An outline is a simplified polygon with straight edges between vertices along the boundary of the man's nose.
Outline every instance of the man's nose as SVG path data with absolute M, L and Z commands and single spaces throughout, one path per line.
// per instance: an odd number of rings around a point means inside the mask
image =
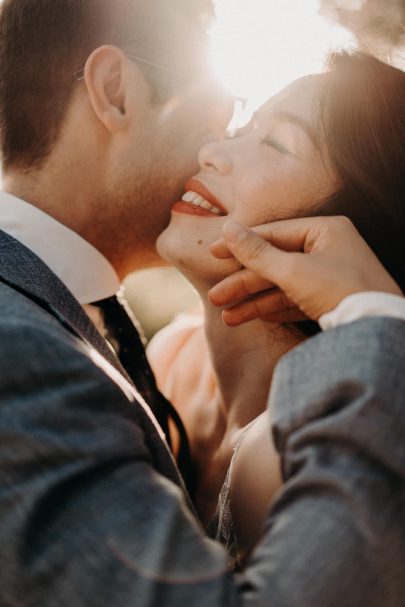
M 235 112 L 236 98 L 227 91 L 222 90 L 221 94 L 219 94 L 216 100 L 212 105 L 213 123 L 216 135 L 221 138 L 226 134 L 229 125 L 233 117 Z

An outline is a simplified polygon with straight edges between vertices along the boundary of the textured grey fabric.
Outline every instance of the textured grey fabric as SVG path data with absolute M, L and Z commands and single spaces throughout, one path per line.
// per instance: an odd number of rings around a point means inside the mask
M 276 441 L 282 455 L 286 485 L 270 513 L 266 532 L 242 575 L 232 576 L 228 570 L 228 559 L 222 548 L 204 537 L 196 521 L 170 455 L 148 411 L 75 299 L 38 259 L 10 237 L 0 234 L 0 607 L 97 607 L 101 606 L 172 607 L 210 607 L 234 605 L 284 607 L 402 607 L 405 594 L 404 470 L 405 378 L 403 371 L 405 322 L 380 319 L 366 320 L 316 337 L 287 356 L 276 370 L 271 398 Z

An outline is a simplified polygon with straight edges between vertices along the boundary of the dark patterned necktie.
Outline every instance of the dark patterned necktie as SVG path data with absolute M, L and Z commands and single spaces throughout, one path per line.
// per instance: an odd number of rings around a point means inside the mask
M 169 418 L 173 421 L 180 435 L 180 446 L 177 460 L 179 468 L 185 479 L 188 475 L 190 464 L 190 456 L 188 440 L 183 424 L 177 412 L 171 404 L 158 389 L 155 378 L 146 356 L 144 343 L 141 337 L 141 329 L 136 319 L 124 298 L 120 294 L 92 303 L 103 311 L 104 323 L 106 330 L 106 337 L 114 349 L 123 367 L 139 392 L 152 410 L 164 433 L 170 446 L 171 442 L 169 427 Z

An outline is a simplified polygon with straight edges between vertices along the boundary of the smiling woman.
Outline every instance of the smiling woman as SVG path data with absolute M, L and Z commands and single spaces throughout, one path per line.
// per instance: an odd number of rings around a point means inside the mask
M 280 482 L 279 465 L 271 438 L 269 416 L 264 414 L 274 367 L 282 355 L 306 338 L 307 327 L 270 325 L 258 320 L 233 328 L 223 325 L 220 308 L 212 306 L 207 296 L 210 286 L 239 267 L 235 259 L 216 259 L 210 253 L 210 245 L 221 236 L 224 224 L 230 217 L 250 227 L 271 220 L 316 214 L 343 214 L 350 218 L 403 290 L 405 286 L 405 244 L 404 240 L 405 160 L 405 73 L 364 54 L 342 54 L 335 57 L 325 74 L 300 78 L 274 96 L 259 109 L 250 123 L 230 139 L 205 145 L 199 153 L 200 171 L 187 185 L 183 201 L 174 205 L 170 224 L 157 240 L 160 253 L 178 267 L 198 291 L 205 309 L 205 327 L 195 320 L 172 327 L 152 341 L 150 353 L 161 389 L 177 407 L 188 431 L 194 467 L 192 495 L 203 523 L 210 524 L 219 495 L 219 510 L 209 528 L 217 538 L 226 542 L 234 555 L 243 556 L 259 536 L 264 514 Z
M 181 321 L 177 333 L 172 327 L 152 342 L 150 352 L 160 386 L 180 412 L 188 432 L 194 466 L 194 486 L 190 487 L 198 510 L 205 525 L 213 517 L 219 494 L 234 450 L 239 450 L 243 462 L 250 460 L 244 445 L 250 445 L 252 433 L 260 440 L 262 454 L 271 465 L 266 483 L 255 487 L 254 513 L 244 521 L 250 532 L 239 535 L 239 552 L 249 547 L 245 537 L 252 537 L 260 531 L 260 518 L 257 512 L 265 512 L 272 494 L 280 484 L 277 457 L 269 437 L 268 419 L 262 416 L 275 364 L 283 354 L 305 338 L 304 334 L 294 328 L 273 326 L 271 332 L 259 321 L 232 330 L 222 324 L 221 310 L 208 303 L 207 292 L 215 283 L 238 267 L 234 259 L 217 260 L 210 253 L 209 246 L 220 237 L 225 222 L 231 217 L 250 227 L 267 221 L 305 214 L 337 191 L 337 181 L 329 163 L 329 154 L 318 131 L 320 98 L 325 82 L 325 76 L 308 76 L 298 80 L 272 98 L 257 111 L 252 121 L 232 138 L 204 145 L 199 154 L 200 172 L 186 184 L 183 199 L 173 205 L 171 223 L 158 239 L 158 251 L 187 277 L 199 293 L 205 309 L 205 331 L 211 355 L 210 360 L 206 349 L 203 323 L 197 324 L 194 317 L 191 327 Z M 260 479 L 252 474 L 253 484 Z M 228 488 L 225 495 L 232 495 Z
M 233 269 L 233 262 L 216 260 L 209 255 L 208 247 L 220 236 L 226 218 L 235 219 L 248 226 L 254 226 L 272 219 L 279 219 L 307 212 L 335 191 L 335 178 L 329 166 L 327 149 L 323 147 L 317 134 L 318 119 L 315 108 L 323 80 L 323 76 L 311 76 L 302 78 L 283 90 L 260 108 L 248 126 L 230 140 L 208 144 L 201 149 L 199 157 L 200 171 L 195 178 L 187 183 L 183 200 L 172 207 L 172 220 L 169 226 L 158 239 L 158 250 L 184 273 L 196 287 L 204 292 L 218 280 Z

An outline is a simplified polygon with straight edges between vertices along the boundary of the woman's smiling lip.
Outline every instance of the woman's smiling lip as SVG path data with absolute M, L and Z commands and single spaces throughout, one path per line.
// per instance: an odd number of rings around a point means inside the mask
M 185 193 L 182 200 L 175 203 L 172 209 L 175 212 L 186 213 L 203 216 L 223 216 L 228 214 L 228 212 L 223 206 L 202 183 L 195 179 L 190 179 L 185 185 Z

